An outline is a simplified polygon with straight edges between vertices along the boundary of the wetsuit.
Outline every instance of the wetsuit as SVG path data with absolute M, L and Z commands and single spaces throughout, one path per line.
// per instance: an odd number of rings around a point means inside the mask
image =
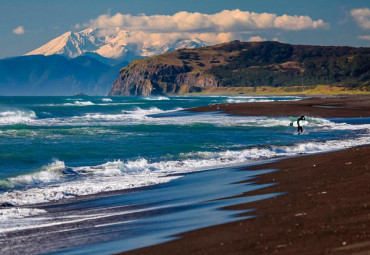
M 305 118 L 306 117 L 302 116 L 301 117 L 297 119 L 298 130 L 298 134 L 299 133 L 303 132 L 303 129 L 301 125 L 300 127 L 300 122 L 301 120 L 305 120 Z

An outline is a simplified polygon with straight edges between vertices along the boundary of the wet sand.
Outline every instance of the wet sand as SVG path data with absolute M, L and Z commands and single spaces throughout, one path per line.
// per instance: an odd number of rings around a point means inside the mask
M 370 145 L 340 151 L 285 159 L 272 163 L 256 166 L 251 169 L 280 169 L 278 171 L 258 176 L 255 182 L 262 183 L 276 183 L 275 186 L 240 195 L 245 196 L 270 193 L 281 192 L 287 193 L 270 199 L 227 207 L 225 210 L 256 209 L 248 215 L 258 215 L 258 217 L 201 229 L 181 234 L 177 240 L 125 253 L 126 254 L 360 254 L 370 254 Z
M 327 118 L 334 117 L 370 117 L 370 96 L 365 95 L 361 96 L 348 96 L 326 97 L 314 97 L 296 101 L 264 102 L 255 102 L 226 104 L 218 104 L 202 107 L 190 109 L 192 111 L 200 112 L 219 111 L 234 115 L 253 116 L 283 117 L 286 116 L 300 116 L 302 115 L 314 117 L 323 117 Z

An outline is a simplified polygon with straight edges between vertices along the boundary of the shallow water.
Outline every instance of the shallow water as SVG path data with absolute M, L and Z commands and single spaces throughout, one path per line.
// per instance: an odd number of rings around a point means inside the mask
M 181 212 L 188 208 L 200 208 L 212 215 L 222 203 L 237 203 L 242 201 L 230 201 L 213 204 L 200 203 L 210 198 L 205 194 L 185 202 L 188 194 L 177 198 L 167 199 L 160 195 L 169 185 L 173 194 L 177 188 L 180 192 L 187 192 L 197 184 L 188 176 L 198 176 L 209 189 L 215 189 L 220 178 L 215 172 L 231 171 L 234 179 L 223 182 L 226 186 L 242 177 L 229 167 L 257 163 L 263 160 L 294 155 L 329 151 L 370 143 L 370 118 L 341 119 L 307 118 L 308 122 L 302 135 L 297 135 L 295 128 L 289 126 L 290 118 L 238 117 L 217 113 L 194 113 L 181 110 L 187 108 L 225 102 L 291 100 L 300 99 L 296 97 L 237 97 L 74 97 L 0 97 L 0 203 L 10 203 L 20 208 L 0 209 L 0 242 L 6 245 L 12 236 L 24 234 L 22 243 L 32 244 L 32 225 L 37 224 L 45 226 L 36 233 L 55 233 L 67 233 L 82 242 L 62 241 L 46 249 L 50 251 L 67 249 L 83 243 L 89 246 L 82 248 L 100 250 L 114 240 L 110 247 L 118 247 L 120 252 L 127 235 L 136 240 L 156 242 L 171 234 L 202 226 L 200 222 L 208 222 L 206 226 L 231 220 L 234 212 L 218 212 L 214 220 L 205 221 L 204 211 L 199 219 L 190 214 L 181 224 L 178 218 L 163 225 L 154 223 L 164 209 L 166 222 L 174 215 L 184 218 Z M 116 215 L 116 210 L 127 212 L 128 208 L 157 213 L 147 213 L 148 217 L 138 217 L 141 223 L 127 223 L 127 217 Z M 101 198 L 103 192 L 111 192 L 138 187 L 148 187 L 140 192 Z M 143 225 L 146 220 L 156 234 L 162 228 L 167 229 L 175 223 L 174 231 L 146 237 L 139 233 L 149 232 Z M 103 234 L 92 241 L 84 235 L 98 230 L 90 224 L 96 224 Z M 185 174 L 209 169 L 211 181 L 203 177 L 208 171 L 179 178 Z M 65 218 L 74 219 L 72 223 L 64 224 Z M 239 188 L 233 187 L 230 195 L 238 192 Z M 104 216 L 114 213 L 110 221 Z M 226 191 L 218 190 L 214 193 L 219 195 Z M 6 252 L 10 246 L 4 246 L 2 252 Z M 84 224 L 95 231 L 84 229 Z M 254 184 L 246 188 L 258 188 Z M 91 195 L 87 200 L 82 195 Z M 72 232 L 67 228 L 78 228 Z M 140 213 L 135 211 L 127 215 Z M 177 223 L 184 225 L 178 228 Z M 48 205 L 52 202 L 58 205 Z M 20 245 L 20 251 L 25 247 Z M 157 207 L 165 205 L 162 209 Z

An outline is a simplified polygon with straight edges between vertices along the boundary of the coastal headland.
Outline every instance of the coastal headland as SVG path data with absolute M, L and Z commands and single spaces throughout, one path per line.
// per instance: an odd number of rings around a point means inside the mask
M 288 94 L 369 94 L 369 58 L 370 52 L 369 48 L 338 47 L 323 46 L 295 45 L 273 42 L 249 42 L 231 41 L 231 42 L 193 49 L 181 49 L 145 59 L 136 60 L 120 70 L 119 76 L 114 83 L 110 92 L 109 96 L 138 95 L 209 94 L 251 94 L 256 95 L 263 94 L 267 95 Z
M 239 196 L 250 196 L 260 194 L 285 193 L 270 199 L 227 207 L 223 210 L 243 210 L 252 209 L 253 211 L 242 215 L 257 215 L 257 217 L 219 225 L 180 234 L 176 240 L 153 246 L 127 252 L 123 254 L 370 254 L 370 232 L 369 228 L 370 216 L 370 145 L 338 151 L 284 159 L 269 163 L 248 168 L 248 170 L 269 169 L 275 169 L 279 170 L 266 174 L 257 176 L 255 182 L 263 184 L 268 183 L 274 183 L 275 185 L 259 190 L 242 194 Z M 259 116 L 277 116 L 302 115 L 326 117 L 370 117 L 369 96 L 351 97 L 340 97 L 312 98 L 291 102 L 277 102 L 226 104 L 215 105 L 193 109 L 195 111 L 219 111 L 231 114 Z

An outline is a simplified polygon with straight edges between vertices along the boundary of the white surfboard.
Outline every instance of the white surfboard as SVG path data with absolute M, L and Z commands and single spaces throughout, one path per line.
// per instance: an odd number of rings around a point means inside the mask
M 305 120 L 300 120 L 300 126 L 302 126 L 306 125 L 307 121 Z M 298 125 L 297 121 L 295 121 L 291 123 L 290 126 L 298 127 Z

